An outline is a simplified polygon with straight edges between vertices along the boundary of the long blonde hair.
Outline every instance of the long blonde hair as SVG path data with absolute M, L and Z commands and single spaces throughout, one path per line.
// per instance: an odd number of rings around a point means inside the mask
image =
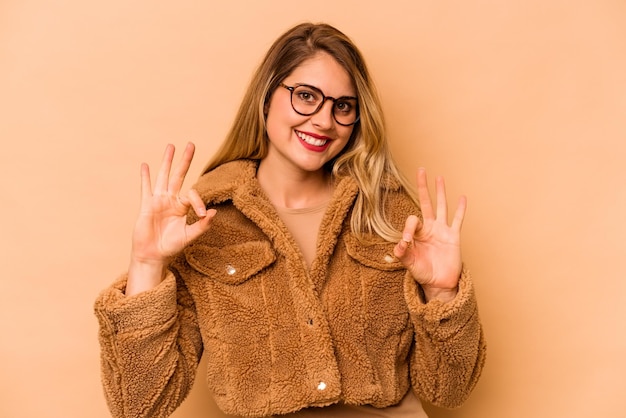
M 265 120 L 266 114 L 265 110 L 273 92 L 286 77 L 303 62 L 321 51 L 330 54 L 350 75 L 356 88 L 359 105 L 360 117 L 344 150 L 324 167 L 336 176 L 352 176 L 359 187 L 351 218 L 351 230 L 362 240 L 368 234 L 375 234 L 388 241 L 397 241 L 402 234 L 391 225 L 384 213 L 385 189 L 380 184 L 388 175 L 396 179 L 415 201 L 412 189 L 397 168 L 388 149 L 385 124 L 379 97 L 361 54 L 357 48 L 347 36 L 328 24 L 303 23 L 291 28 L 276 40 L 255 72 L 235 118 L 234 122 L 223 144 L 205 168 L 205 173 L 224 163 L 239 159 L 261 159 L 266 156 L 268 148 Z

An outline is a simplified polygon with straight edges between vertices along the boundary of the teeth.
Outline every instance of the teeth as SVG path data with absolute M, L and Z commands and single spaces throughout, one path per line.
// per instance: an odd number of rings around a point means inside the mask
M 314 138 L 301 132 L 296 132 L 297 136 L 305 142 L 311 145 L 316 146 L 322 146 L 326 144 L 327 140 L 325 140 Z

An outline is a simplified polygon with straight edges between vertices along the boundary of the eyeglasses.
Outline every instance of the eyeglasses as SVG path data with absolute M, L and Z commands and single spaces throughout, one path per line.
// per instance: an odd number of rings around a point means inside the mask
M 280 86 L 290 91 L 291 95 L 291 104 L 294 111 L 299 114 L 305 116 L 309 116 L 318 112 L 323 106 L 327 99 L 333 101 L 332 113 L 334 120 L 339 124 L 343 126 L 350 126 L 358 122 L 359 116 L 358 101 L 356 97 L 346 96 L 335 98 L 329 96 L 325 96 L 321 90 L 315 87 L 304 84 L 300 84 L 290 87 L 280 82 Z

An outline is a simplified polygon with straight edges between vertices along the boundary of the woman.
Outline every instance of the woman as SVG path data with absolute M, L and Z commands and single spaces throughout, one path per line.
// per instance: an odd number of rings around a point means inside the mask
M 194 152 L 192 143 L 185 148 L 180 164 L 173 168 L 174 147 L 168 145 L 153 188 L 148 167 L 143 163 L 141 208 L 134 233 L 129 273 L 100 295 L 95 309 L 99 319 L 104 389 L 114 417 L 167 417 L 189 392 L 203 351 L 208 361 L 207 379 L 219 407 L 227 414 L 255 417 L 289 414 L 296 416 L 425 416 L 418 397 L 447 408 L 461 405 L 476 384 L 484 362 L 485 346 L 469 273 L 461 266 L 460 231 L 466 204 L 463 197 L 449 226 L 443 178 L 436 181 L 436 205 L 431 204 L 424 170 L 418 172 L 417 199 L 394 165 L 388 151 L 380 103 L 359 51 L 345 35 L 329 25 L 300 24 L 283 34 L 271 47 L 253 79 L 226 141 L 193 189 L 185 194 L 180 191 Z

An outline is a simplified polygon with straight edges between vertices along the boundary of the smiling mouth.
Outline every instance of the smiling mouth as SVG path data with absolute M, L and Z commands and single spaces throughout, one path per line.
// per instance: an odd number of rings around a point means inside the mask
M 310 145 L 318 147 L 324 146 L 329 140 L 325 139 L 323 139 L 315 138 L 309 135 L 303 133 L 299 131 L 296 131 L 296 135 L 304 142 Z

